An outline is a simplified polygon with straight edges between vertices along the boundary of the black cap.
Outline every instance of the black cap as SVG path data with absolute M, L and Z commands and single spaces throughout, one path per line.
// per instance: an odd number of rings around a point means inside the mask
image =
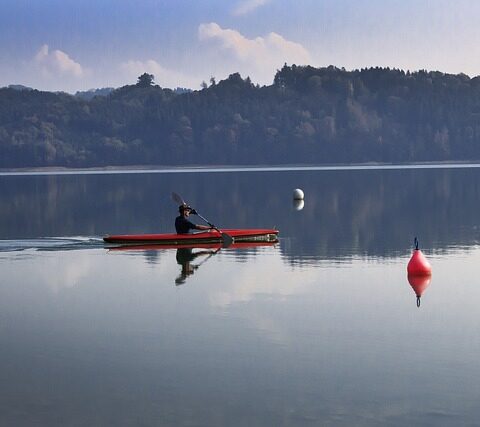
M 189 206 L 185 204 L 183 204 L 179 206 L 179 212 L 181 213 L 185 211 L 186 210 L 192 211 L 192 208 Z

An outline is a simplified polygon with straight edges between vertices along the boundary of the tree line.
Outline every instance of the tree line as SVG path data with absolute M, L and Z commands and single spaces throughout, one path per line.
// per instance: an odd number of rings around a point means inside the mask
M 454 75 L 423 70 L 414 72 L 379 67 L 350 71 L 332 66 L 321 68 L 285 64 L 276 74 L 272 85 L 261 87 L 235 73 L 218 83 L 213 78 L 198 91 L 166 89 L 154 84 L 154 76 L 146 73 L 139 77 L 137 84 L 129 85 L 91 97 L 77 97 L 68 94 L 6 88 L 0 89 L 0 168 L 51 166 L 82 167 L 125 165 L 159 165 L 266 164 L 455 161 L 480 161 L 480 77 L 471 78 L 463 74 Z

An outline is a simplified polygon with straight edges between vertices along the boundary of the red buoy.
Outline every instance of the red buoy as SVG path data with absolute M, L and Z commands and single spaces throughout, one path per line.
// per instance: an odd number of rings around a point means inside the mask
M 432 269 L 430 264 L 424 255 L 418 247 L 418 241 L 415 236 L 415 249 L 409 262 L 407 268 L 408 275 L 417 276 L 428 276 L 432 274 Z

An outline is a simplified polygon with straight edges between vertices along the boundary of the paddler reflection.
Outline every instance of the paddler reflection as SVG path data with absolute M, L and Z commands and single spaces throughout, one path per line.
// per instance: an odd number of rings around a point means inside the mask
M 181 272 L 179 276 L 175 279 L 175 285 L 178 286 L 184 284 L 187 278 L 194 273 L 196 269 L 197 269 L 212 256 L 219 252 L 221 248 L 214 250 L 204 250 L 193 252 L 193 248 L 178 248 L 176 254 L 176 260 L 179 265 L 181 265 Z M 195 259 L 202 256 L 208 256 L 197 264 L 191 264 Z

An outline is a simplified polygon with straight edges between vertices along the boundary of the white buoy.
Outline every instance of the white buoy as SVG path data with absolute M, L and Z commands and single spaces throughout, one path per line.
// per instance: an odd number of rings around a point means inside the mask
M 297 189 L 294 190 L 293 195 L 294 200 L 304 200 L 304 192 L 302 190 L 297 188 Z

